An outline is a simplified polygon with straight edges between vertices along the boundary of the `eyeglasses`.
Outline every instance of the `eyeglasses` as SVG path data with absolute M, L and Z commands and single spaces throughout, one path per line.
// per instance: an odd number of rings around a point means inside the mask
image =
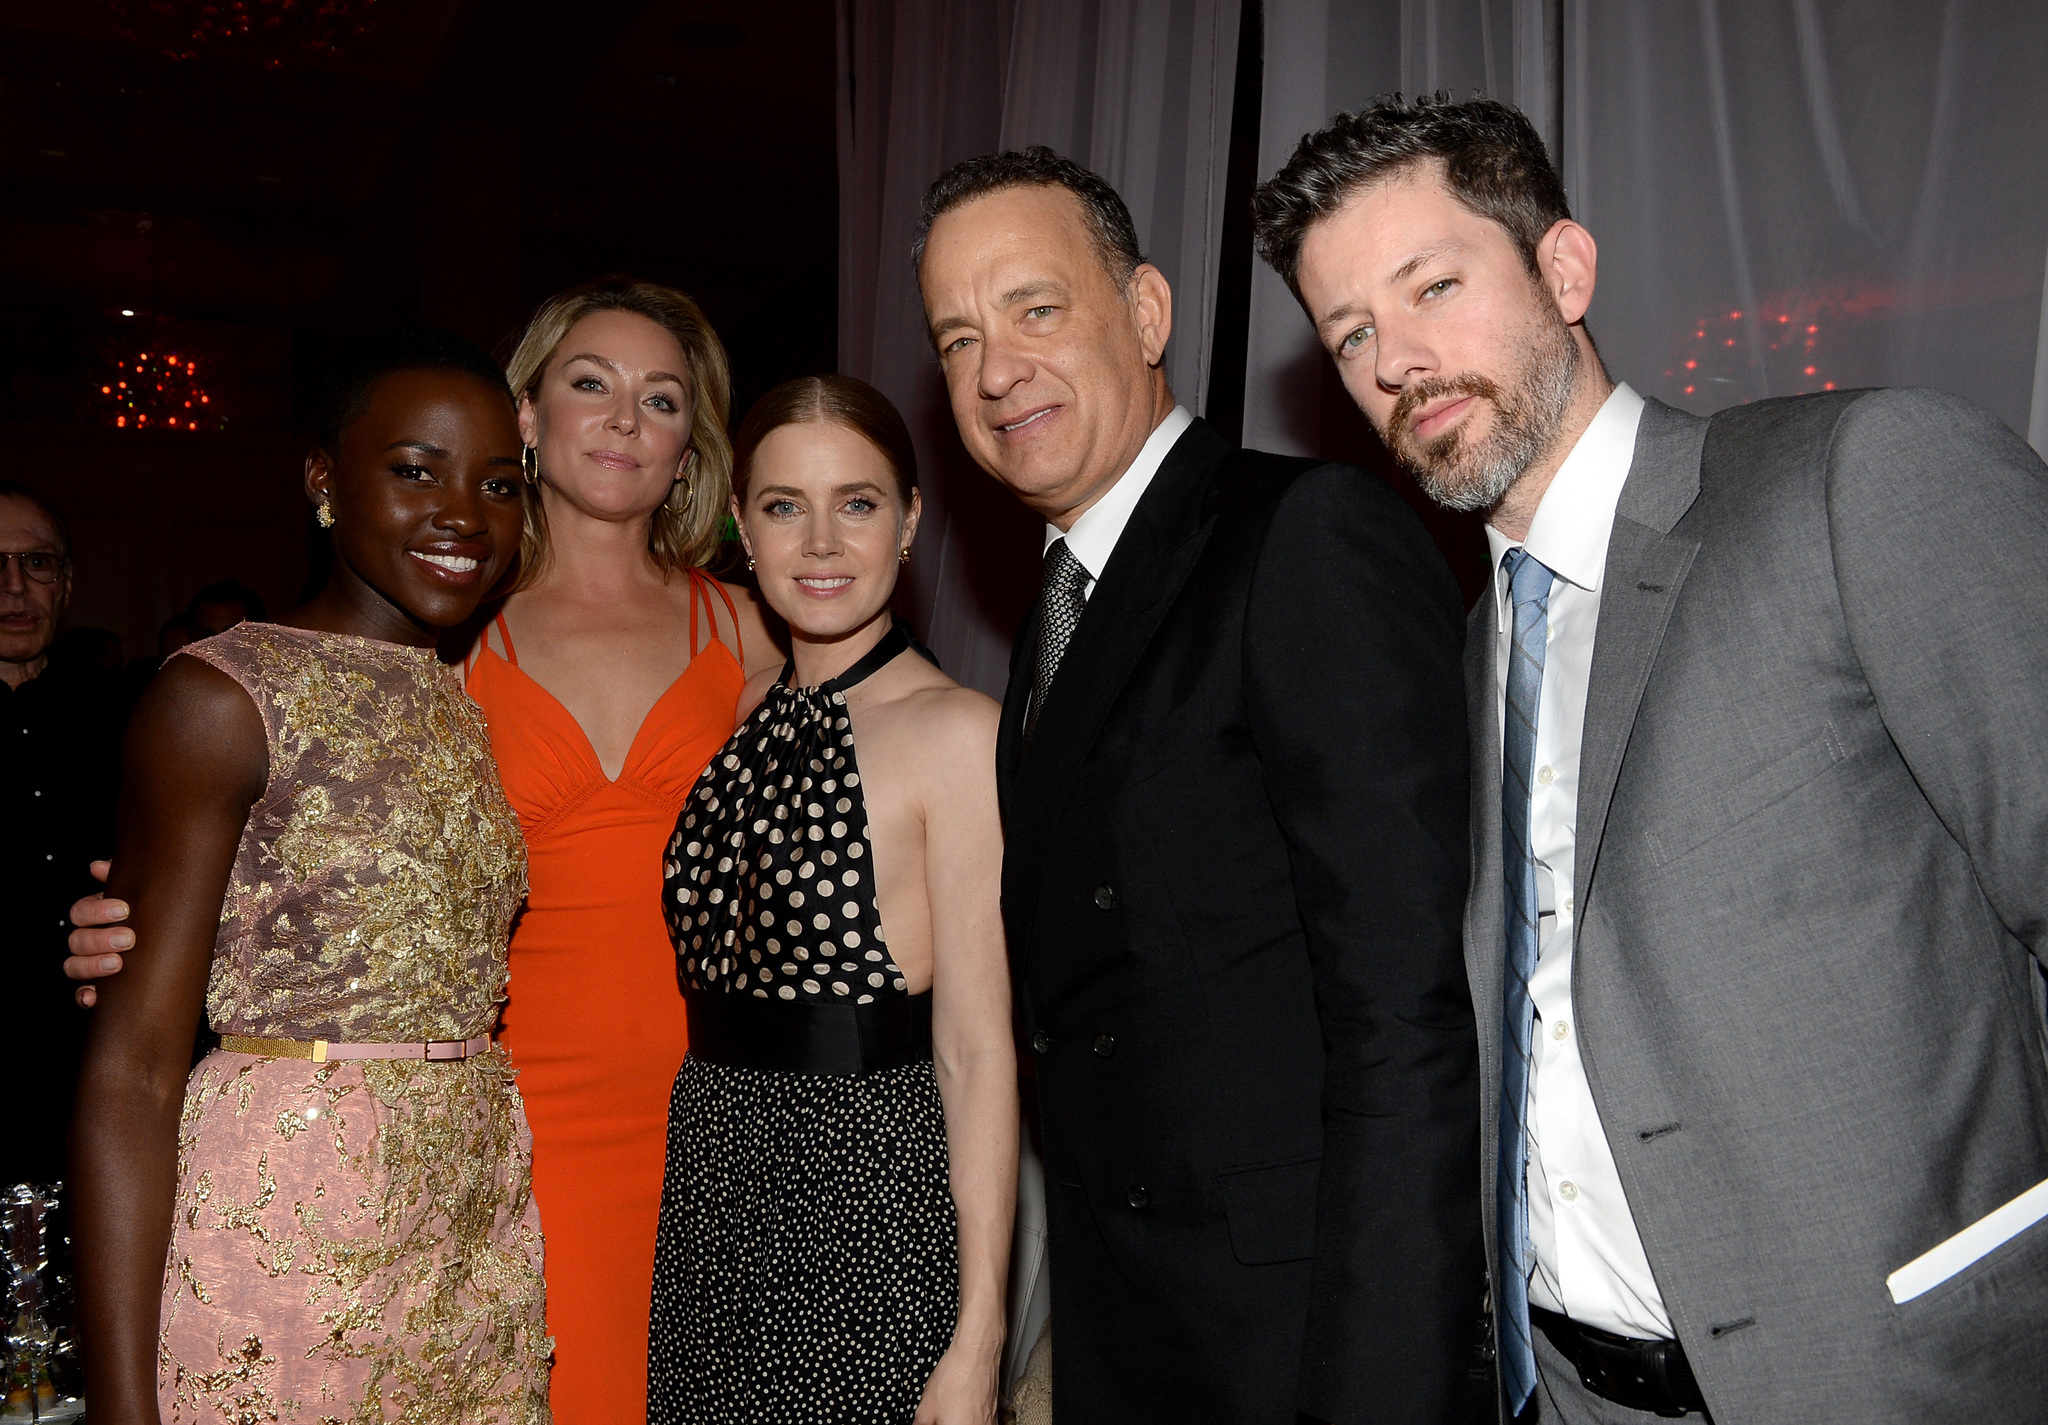
M 11 553 L 0 551 L 0 579 L 4 579 L 8 561 L 17 561 L 23 575 L 28 579 L 41 584 L 54 584 L 68 563 L 67 556 L 47 551 L 32 551 L 24 553 Z

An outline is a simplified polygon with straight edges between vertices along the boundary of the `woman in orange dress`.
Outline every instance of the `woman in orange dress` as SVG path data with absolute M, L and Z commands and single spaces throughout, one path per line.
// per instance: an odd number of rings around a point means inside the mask
M 565 291 L 538 310 L 507 369 L 519 404 L 528 496 L 522 580 L 469 658 L 468 691 L 484 709 L 501 778 L 527 838 L 530 892 L 510 946 L 510 989 L 499 1037 L 517 1070 L 534 1135 L 534 1193 L 546 1238 L 547 1318 L 557 1347 L 551 1396 L 556 1425 L 621 1425 L 644 1420 L 649 1303 L 670 1086 L 686 1048 L 685 1016 L 658 899 L 664 845 L 696 777 L 731 733 L 747 670 L 778 659 L 749 595 L 734 596 L 700 569 L 716 553 L 729 500 L 728 377 L 724 351 L 702 314 L 685 294 L 651 284 L 611 281 Z

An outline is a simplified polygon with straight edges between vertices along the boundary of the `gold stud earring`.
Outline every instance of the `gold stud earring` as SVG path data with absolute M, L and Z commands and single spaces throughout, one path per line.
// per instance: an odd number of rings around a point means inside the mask
M 316 510 L 316 522 L 324 529 L 331 529 L 336 522 L 329 500 L 323 497 Z
M 750 572 L 756 570 L 756 559 L 750 556 L 747 560 L 747 568 Z
M 905 546 L 900 550 L 899 557 L 899 563 L 907 565 L 911 557 L 911 551 L 909 547 Z
M 537 448 L 522 443 L 520 466 L 523 477 L 529 485 L 537 485 L 539 477 L 539 470 Z

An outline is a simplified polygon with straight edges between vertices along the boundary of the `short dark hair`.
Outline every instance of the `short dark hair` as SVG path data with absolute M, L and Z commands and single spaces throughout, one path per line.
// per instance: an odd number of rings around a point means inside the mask
M 919 268 L 930 231 L 939 216 L 974 199 L 1019 187 L 1060 187 L 1073 194 L 1081 207 L 1095 248 L 1116 286 L 1126 288 L 1136 268 L 1145 261 L 1128 208 L 1116 190 L 1098 174 L 1042 145 L 982 155 L 956 164 L 935 180 L 925 193 L 912 247 L 913 268 Z
M 50 521 L 58 537 L 61 553 L 68 559 L 73 551 L 67 525 L 63 517 L 45 497 L 31 487 L 19 481 L 10 479 L 0 479 L 0 497 L 14 497 L 26 500 L 38 508 Z
M 254 589 L 239 580 L 230 578 L 217 581 L 204 586 L 193 595 L 181 617 L 189 625 L 195 623 L 202 606 L 232 603 L 240 605 L 251 622 L 266 622 L 267 614 L 264 602 Z
M 484 350 L 452 332 L 432 327 L 398 327 L 347 337 L 337 344 L 329 360 L 316 407 L 315 437 L 318 447 L 335 455 L 349 427 L 366 411 L 376 384 L 388 376 L 412 371 L 446 371 L 468 375 L 502 392 L 510 404 L 512 395 L 504 373 Z
M 1342 208 L 1359 190 L 1424 162 L 1442 161 L 1448 190 L 1467 208 L 1505 228 L 1534 275 L 1538 242 L 1557 222 L 1571 217 L 1564 188 L 1540 136 L 1519 109 L 1489 98 L 1457 101 L 1442 92 L 1409 100 L 1398 94 L 1376 99 L 1360 112 L 1338 115 L 1325 129 L 1304 136 L 1285 165 L 1254 193 L 1254 241 L 1258 251 L 1301 299 L 1298 276 L 1301 248 L 1310 226 Z
M 802 377 L 783 383 L 756 400 L 739 428 L 735 441 L 734 492 L 744 499 L 752 456 L 769 434 L 786 425 L 825 421 L 845 427 L 867 439 L 885 458 L 895 477 L 899 497 L 907 504 L 918 483 L 914 445 L 902 416 L 884 394 L 870 384 L 848 376 L 833 374 Z

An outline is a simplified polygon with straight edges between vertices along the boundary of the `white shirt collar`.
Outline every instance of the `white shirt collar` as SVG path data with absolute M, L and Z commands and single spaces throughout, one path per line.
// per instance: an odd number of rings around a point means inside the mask
M 1136 507 L 1169 452 L 1195 418 L 1184 406 L 1177 405 L 1153 431 L 1130 466 L 1066 532 L 1047 523 L 1043 548 L 1048 550 L 1053 542 L 1064 537 L 1071 552 L 1089 575 L 1091 585 L 1099 579 Z
M 1566 458 L 1543 495 L 1524 541 L 1513 541 L 1489 524 L 1486 528 L 1500 628 L 1507 628 L 1507 586 L 1501 562 L 1508 550 L 1521 546 L 1560 578 L 1591 593 L 1599 592 L 1616 509 L 1633 461 L 1636 432 L 1646 402 L 1628 384 L 1618 383 Z

